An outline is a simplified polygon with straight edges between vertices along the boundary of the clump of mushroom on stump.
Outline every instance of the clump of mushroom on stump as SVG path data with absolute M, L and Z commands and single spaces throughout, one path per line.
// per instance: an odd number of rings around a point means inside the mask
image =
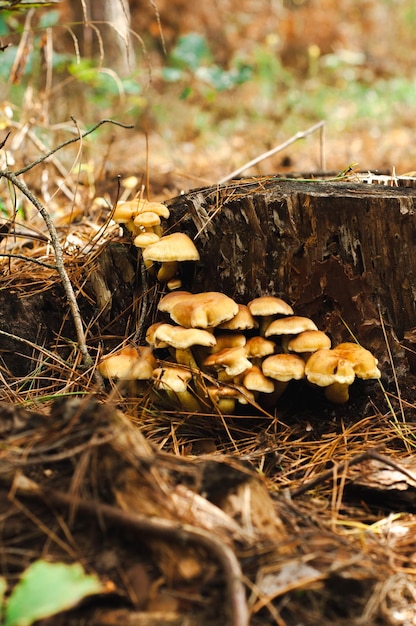
M 147 346 L 127 347 L 115 354 L 103 358 L 98 367 L 103 377 L 130 380 L 140 373 L 141 379 L 146 379 L 156 401 L 160 397 L 187 412 L 205 411 L 210 407 L 222 413 L 233 414 L 238 403 L 256 405 L 271 410 L 289 385 L 306 380 L 310 385 L 323 388 L 325 398 L 332 403 L 343 403 L 349 400 L 349 388 L 357 377 L 365 380 L 381 378 L 377 360 L 371 353 L 356 343 L 346 342 L 332 348 L 330 338 L 309 318 L 296 315 L 292 307 L 281 298 L 271 295 L 260 296 L 245 304 L 236 302 L 225 294 L 216 291 L 197 293 L 182 291 L 179 273 L 180 263 L 199 260 L 199 253 L 194 243 L 186 234 L 179 232 L 164 235 L 161 220 L 169 218 L 169 210 L 162 204 L 140 200 L 134 200 L 117 204 L 113 218 L 131 233 L 136 247 L 141 248 L 145 267 L 168 289 L 175 288 L 160 299 L 158 309 L 161 314 L 170 318 L 150 325 L 146 333 Z M 137 358 L 146 361 L 146 367 L 138 365 Z M 169 354 L 165 359 L 159 358 L 162 350 Z

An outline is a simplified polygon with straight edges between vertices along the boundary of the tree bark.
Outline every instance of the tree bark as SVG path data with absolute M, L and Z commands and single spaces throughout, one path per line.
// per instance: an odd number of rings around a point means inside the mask
M 200 189 L 174 199 L 169 204 L 172 214 L 171 221 L 194 237 L 201 254 L 201 259 L 194 277 L 187 285 L 195 291 L 213 289 L 223 291 L 240 302 L 246 302 L 265 293 L 279 295 L 291 303 L 297 313 L 309 316 L 337 342 L 351 339 L 351 332 L 363 345 L 380 353 L 386 354 L 385 328 L 394 352 L 401 352 L 396 337 L 402 340 L 416 324 L 416 218 L 416 189 L 344 182 L 284 180 L 266 178 L 232 183 L 224 186 Z

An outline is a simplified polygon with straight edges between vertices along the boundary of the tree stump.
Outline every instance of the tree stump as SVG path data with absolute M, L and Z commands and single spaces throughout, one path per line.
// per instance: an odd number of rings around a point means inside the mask
M 194 238 L 202 257 L 193 278 L 186 286 L 193 290 L 221 290 L 241 302 L 246 302 L 260 295 L 273 294 L 284 298 L 292 304 L 296 312 L 313 318 L 319 328 L 329 333 L 336 343 L 351 339 L 351 333 L 366 347 L 381 355 L 386 355 L 386 335 L 394 354 L 402 355 L 400 342 L 416 324 L 415 300 L 416 296 L 416 190 L 412 188 L 333 181 L 307 181 L 270 178 L 260 178 L 192 191 L 169 202 L 172 230 L 181 229 Z

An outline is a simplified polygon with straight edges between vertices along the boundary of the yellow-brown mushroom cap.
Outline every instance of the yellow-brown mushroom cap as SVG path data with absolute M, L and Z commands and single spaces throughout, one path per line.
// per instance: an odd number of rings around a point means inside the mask
M 255 336 L 246 341 L 245 347 L 247 358 L 259 358 L 270 355 L 274 353 L 276 348 L 276 344 L 272 341 L 264 338 L 260 336 Z
M 356 343 L 348 342 L 344 342 L 334 347 L 333 351 L 351 363 L 357 377 L 365 380 L 372 379 L 380 379 L 381 373 L 377 366 L 378 361 L 370 351 Z
M 157 364 L 151 347 L 147 346 L 143 346 L 133 347 L 127 346 L 114 353 L 106 356 L 100 361 L 97 367 L 100 374 L 105 378 L 116 378 L 122 380 L 147 380 L 152 379 L 153 371 Z
M 336 382 L 342 384 L 350 385 L 353 383 L 355 376 L 353 365 L 334 350 L 323 349 L 317 351 L 311 355 L 307 361 L 305 368 L 305 374 L 309 382 L 322 387 L 326 387 Z
M 242 304 L 238 304 L 238 311 L 236 315 L 228 321 L 224 322 L 217 327 L 221 329 L 236 330 L 245 330 L 254 328 L 258 326 L 258 325 L 247 306 Z
M 291 380 L 299 380 L 303 378 L 305 373 L 305 363 L 299 356 L 290 354 L 277 354 L 266 357 L 262 364 L 262 370 L 264 375 L 275 380 L 282 382 L 287 382 Z
M 258 366 L 254 366 L 242 374 L 242 381 L 244 386 L 251 391 L 255 391 L 263 393 L 272 393 L 275 388 L 273 381 L 266 377 L 262 370 Z
M 261 296 L 250 301 L 247 306 L 253 316 L 289 315 L 293 315 L 294 312 L 291 306 L 281 299 L 275 296 Z
M 156 348 L 161 344 L 163 346 L 169 346 L 180 349 L 186 349 L 196 345 L 212 347 L 216 344 L 216 340 L 213 334 L 205 330 L 194 328 L 186 328 L 165 323 L 161 323 L 155 330 L 153 336 L 154 344 Z
M 158 242 L 160 238 L 156 233 L 152 232 L 143 232 L 138 234 L 135 238 L 133 242 L 136 247 L 141 248 L 145 248 Z
M 146 229 L 161 225 L 160 224 L 161 222 L 160 216 L 156 213 L 152 211 L 145 211 L 140 213 L 134 218 L 134 222 L 135 226 L 141 227 Z
M 273 320 L 268 326 L 265 331 L 265 336 L 268 337 L 275 335 L 279 335 L 298 334 L 307 330 L 318 330 L 316 325 L 310 318 L 299 316 L 289 316 Z
M 290 340 L 288 344 L 288 350 L 297 353 L 311 353 L 321 349 L 329 349 L 331 346 L 331 339 L 323 331 L 317 330 L 305 330 Z
M 209 356 L 204 360 L 203 365 L 207 367 L 211 367 L 215 369 L 224 369 L 228 376 L 236 376 L 240 374 L 244 371 L 252 367 L 252 363 L 246 357 L 244 347 L 240 348 L 226 348 Z
M 238 305 L 230 298 L 224 294 L 219 292 L 202 292 L 204 293 L 190 294 L 181 298 L 171 307 L 169 312 L 172 319 L 178 324 L 185 327 L 202 328 L 216 327 L 223 322 L 228 320 L 235 316 L 238 311 Z
M 161 237 L 156 243 L 145 248 L 143 252 L 143 259 L 146 261 L 166 262 L 179 261 L 196 261 L 200 258 L 198 250 L 192 240 L 186 234 L 179 232 Z
M 187 391 L 188 384 L 192 378 L 192 373 L 184 368 L 173 367 L 163 367 L 155 368 L 153 372 L 153 379 L 156 388 L 179 393 Z

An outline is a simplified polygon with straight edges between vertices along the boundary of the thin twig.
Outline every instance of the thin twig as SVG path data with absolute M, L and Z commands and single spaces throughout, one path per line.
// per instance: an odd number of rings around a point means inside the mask
M 16 258 L 21 259 L 27 262 L 31 262 L 47 268 L 49 269 L 56 270 L 58 266 L 50 264 L 49 264 L 38 259 L 25 256 L 25 255 L 13 253 L 0 253 L 0 257 Z
M 271 156 L 279 152 L 300 139 L 302 139 L 313 133 L 317 130 L 322 128 L 325 124 L 325 121 L 321 121 L 304 131 L 300 131 L 283 143 L 260 155 L 232 172 L 228 175 L 218 181 L 218 184 L 222 184 L 231 180 L 246 170 Z
M 182 522 L 153 517 L 125 511 L 104 503 L 87 501 L 78 497 L 50 489 L 46 489 L 22 475 L 17 475 L 12 486 L 12 494 L 41 498 L 48 502 L 67 509 L 77 510 L 82 514 L 98 518 L 104 518 L 117 525 L 137 532 L 138 538 L 145 534 L 162 538 L 170 543 L 173 542 L 178 545 L 200 545 L 217 559 L 224 571 L 228 599 L 227 606 L 230 626 L 248 626 L 249 618 L 242 572 L 238 559 L 232 549 L 211 533 L 205 530 Z
M 131 129 L 135 127 L 132 125 L 127 125 L 117 121 L 110 119 L 103 119 L 95 125 L 80 136 L 78 134 L 77 136 L 67 140 L 56 147 L 38 159 L 32 162 L 25 167 L 13 173 L 16 177 L 28 171 L 37 165 L 43 162 L 55 153 L 70 144 L 77 142 L 92 133 L 102 125 L 106 123 L 110 123 L 121 127 L 127 129 Z M 71 116 L 71 118 L 75 125 L 77 126 L 76 120 Z

